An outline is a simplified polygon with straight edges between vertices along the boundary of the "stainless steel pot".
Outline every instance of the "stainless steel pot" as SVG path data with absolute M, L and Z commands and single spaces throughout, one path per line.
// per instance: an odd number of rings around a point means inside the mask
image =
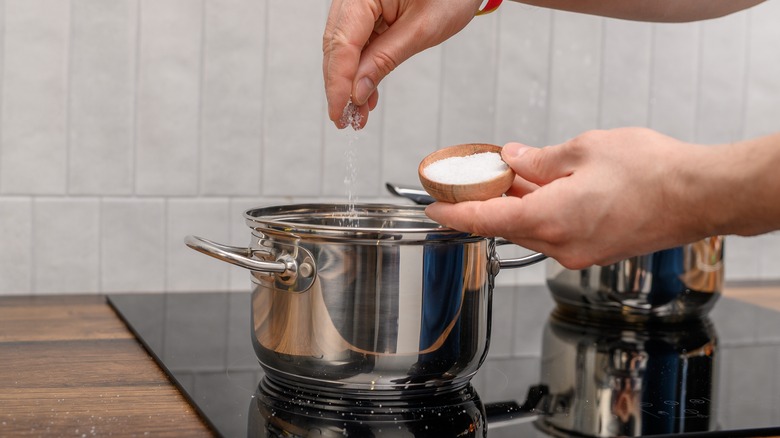
M 589 319 L 617 319 L 621 321 L 640 322 L 658 321 L 677 322 L 699 318 L 709 312 L 721 294 L 723 282 L 723 237 L 715 236 L 687 245 L 627 259 L 608 266 L 594 266 L 581 270 L 568 270 L 550 258 L 547 265 L 547 284 L 556 302 L 563 312 Z
M 434 387 L 466 384 L 482 363 L 490 341 L 491 299 L 494 277 L 501 268 L 527 266 L 546 258 L 538 253 L 517 259 L 498 260 L 495 240 L 455 231 L 438 225 L 426 217 L 422 206 L 371 205 L 305 204 L 251 209 L 243 215 L 253 237 L 248 248 L 231 247 L 188 235 L 186 245 L 209 255 L 250 270 L 252 283 L 252 338 L 255 351 L 266 373 L 276 379 L 313 387 L 338 387 L 345 391 L 403 390 L 407 392 Z

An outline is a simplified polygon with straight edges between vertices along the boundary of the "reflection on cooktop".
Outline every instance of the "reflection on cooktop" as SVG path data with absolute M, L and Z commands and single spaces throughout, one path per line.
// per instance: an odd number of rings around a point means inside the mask
M 494 438 L 525 436 L 630 436 L 676 434 L 680 436 L 739 436 L 737 429 L 752 429 L 743 436 L 767 436 L 780 433 L 780 428 L 768 429 L 780 424 L 780 379 L 775 371 L 780 363 L 780 313 L 721 297 L 709 319 L 680 326 L 642 330 L 589 326 L 554 315 L 554 303 L 543 286 L 499 287 L 493 293 L 493 329 L 488 357 L 469 385 L 428 396 L 354 399 L 326 390 L 291 388 L 263 374 L 252 349 L 248 293 L 188 293 L 111 295 L 108 301 L 215 431 L 221 436 L 311 436 L 314 430 L 321 435 L 354 436 L 487 436 Z

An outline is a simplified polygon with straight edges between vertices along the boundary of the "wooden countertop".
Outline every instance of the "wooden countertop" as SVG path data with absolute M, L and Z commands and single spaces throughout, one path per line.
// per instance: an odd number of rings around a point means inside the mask
M 195 437 L 213 435 L 210 430 L 109 306 L 103 296 L 65 296 L 0 297 L 0 429 L 0 436 L 180 436 Z M 780 311 L 780 285 L 729 285 L 723 293 L 727 296 Z
M 0 436 L 179 436 L 196 437 L 213 435 L 209 429 L 101 296 L 53 296 L 49 297 L 0 297 L 0 415 Z

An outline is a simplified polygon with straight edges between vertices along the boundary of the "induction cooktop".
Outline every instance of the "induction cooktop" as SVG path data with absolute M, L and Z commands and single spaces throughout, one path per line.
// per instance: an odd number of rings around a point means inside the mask
M 648 328 L 578 323 L 556 315 L 554 302 L 544 286 L 499 287 L 494 291 L 491 344 L 486 360 L 469 385 L 435 397 L 350 399 L 335 392 L 292 389 L 264 375 L 250 343 L 250 293 L 211 293 L 118 294 L 107 297 L 111 305 L 216 434 L 227 437 L 260 436 L 472 436 L 505 437 L 592 436 L 598 431 L 625 436 L 772 436 L 780 434 L 780 312 L 721 297 L 708 318 L 682 325 Z

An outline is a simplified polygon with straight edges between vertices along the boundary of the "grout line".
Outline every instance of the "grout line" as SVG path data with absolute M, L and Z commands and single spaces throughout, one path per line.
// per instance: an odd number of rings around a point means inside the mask
M 163 237 L 162 241 L 163 245 L 162 252 L 163 250 L 163 288 L 164 292 L 169 292 L 171 288 L 169 282 L 169 255 L 168 246 L 170 230 L 169 229 L 169 206 L 170 198 L 163 198 Z
M 104 272 L 103 265 L 103 247 L 104 233 L 105 229 L 103 225 L 104 207 L 103 198 L 102 196 L 97 199 L 98 204 L 97 219 L 98 244 L 97 248 L 98 264 L 97 270 L 98 280 L 98 293 L 102 293 L 105 289 L 105 284 L 103 272 Z
M 497 13 L 494 19 L 496 24 L 493 28 L 493 58 L 492 62 L 493 68 L 493 80 L 492 84 L 493 88 L 492 93 L 493 98 L 492 107 L 493 108 L 492 115 L 491 133 L 490 134 L 491 142 L 495 144 L 499 143 L 503 146 L 507 139 L 504 139 L 499 142 L 496 137 L 499 130 L 499 92 L 501 44 L 501 28 L 503 15 Z
M 0 0 L 0 83 L 0 128 L 5 126 L 4 119 L 4 114 L 2 102 L 5 102 L 5 82 L 4 84 L 5 75 L 6 31 L 7 26 L 6 11 L 6 5 L 4 0 Z M 2 172 L 3 156 L 3 140 L 2 131 L 0 131 L 0 172 Z M 0 193 L 2 193 L 2 178 L 0 178 Z
M 74 27 L 73 23 L 74 9 L 74 0 L 69 1 L 68 18 L 68 37 L 66 41 L 66 64 L 65 71 L 66 77 L 64 81 L 66 85 L 65 96 L 65 158 L 64 162 L 65 170 L 64 193 L 70 194 L 71 156 L 71 148 L 72 144 L 71 140 L 72 118 L 71 120 L 73 77 L 73 53 Z
M 263 98 L 261 102 L 259 118 L 259 123 L 261 127 L 259 142 L 259 166 L 258 170 L 259 178 L 257 192 L 260 196 L 264 196 L 264 167 L 263 165 L 265 157 L 265 139 L 268 124 L 266 118 L 266 104 L 267 100 Z M 270 13 L 269 11 L 270 7 L 268 6 L 271 2 L 262 2 L 264 7 L 263 22 L 263 59 L 261 71 L 262 76 L 260 88 L 260 95 L 264 97 L 268 82 L 268 73 L 269 31 L 268 31 L 270 23 L 269 17 Z
M 651 24 L 650 27 L 649 58 L 648 67 L 649 71 L 648 78 L 648 96 L 646 122 L 648 128 L 653 129 L 654 119 L 653 114 L 655 107 L 655 102 L 656 70 L 655 70 L 657 58 L 656 54 L 657 42 L 657 24 Z
M 207 30 L 206 15 L 206 0 L 201 0 L 201 23 L 200 50 L 198 88 L 199 95 L 197 102 L 198 107 L 197 134 L 195 155 L 196 153 L 195 192 L 199 195 L 204 192 L 202 175 L 203 169 L 203 117 L 204 107 L 203 102 L 204 98 L 205 78 L 206 50 L 206 34 Z
M 35 295 L 37 290 L 36 273 L 39 264 L 36 260 L 35 242 L 36 238 L 36 229 L 35 225 L 36 221 L 36 197 L 30 197 L 30 204 L 31 229 L 30 236 L 30 258 L 31 262 L 30 277 L 30 290 L 31 294 Z
M 743 37 L 744 37 L 743 68 L 743 80 L 741 96 L 742 100 L 741 105 L 741 118 L 740 123 L 739 138 L 733 140 L 737 141 L 747 138 L 748 134 L 748 116 L 747 118 L 750 87 L 750 81 L 752 45 L 752 35 L 750 31 L 752 27 L 753 10 L 749 10 L 745 15 Z
M 447 42 L 445 42 L 440 47 L 439 54 L 440 52 L 439 69 L 439 92 L 437 98 L 438 110 L 436 113 L 436 138 L 432 151 L 439 149 L 442 145 L 443 130 L 444 86 L 446 75 L 446 68 L 445 70 Z
M 551 142 L 551 122 L 553 118 L 552 113 L 552 108 L 554 88 L 553 78 L 554 64 L 555 37 L 556 15 L 556 11 L 549 11 L 549 27 L 548 48 L 547 52 L 548 56 L 547 65 L 547 78 L 545 102 L 546 110 L 544 131 L 545 131 L 543 143 L 549 145 Z
M 700 138 L 699 119 L 701 110 L 703 65 L 703 54 L 704 44 L 703 31 L 701 23 L 695 23 L 696 30 L 697 44 L 698 47 L 695 54 L 696 58 L 696 96 L 694 101 L 693 128 L 693 142 L 700 142 Z
M 596 117 L 596 129 L 604 129 L 604 104 L 603 106 L 605 89 L 605 70 L 607 47 L 607 35 L 608 31 L 607 26 L 607 19 L 603 18 L 600 18 L 601 40 L 599 54 L 598 90 L 596 94 L 596 106 L 597 110 Z
M 133 126 L 131 137 L 132 150 L 131 159 L 131 192 L 134 196 L 138 194 L 138 179 L 137 175 L 138 169 L 138 125 L 140 79 L 141 61 L 141 40 L 142 0 L 136 0 L 136 33 L 135 37 L 136 43 L 135 47 L 134 86 L 132 101 L 133 111 L 131 122 Z

